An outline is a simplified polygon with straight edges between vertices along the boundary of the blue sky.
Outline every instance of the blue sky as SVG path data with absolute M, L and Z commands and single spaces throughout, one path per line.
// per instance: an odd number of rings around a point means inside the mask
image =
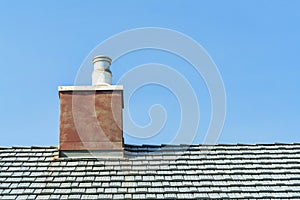
M 95 46 L 109 37 L 125 30 L 144 27 L 161 27 L 175 30 L 190 36 L 205 48 L 217 65 L 223 79 L 227 97 L 227 113 L 225 125 L 217 143 L 255 143 L 300 142 L 300 78 L 300 63 L 299 59 L 300 45 L 300 2 L 295 0 L 285 1 L 267 0 L 223 1 L 105 1 L 25 1 L 1 0 L 0 6 L 0 89 L 2 93 L 0 100 L 0 146 L 23 145 L 57 145 L 59 132 L 59 101 L 56 86 L 73 84 L 80 66 L 84 59 Z M 169 53 L 152 50 L 143 50 L 128 54 L 115 61 L 111 67 L 114 74 L 114 83 L 123 74 L 135 67 L 144 63 L 154 62 L 170 65 L 186 76 L 196 90 L 200 102 L 201 114 L 200 127 L 194 143 L 201 143 L 210 118 L 210 103 L 209 94 L 201 78 L 194 74 L 185 61 Z M 142 87 L 134 95 L 130 103 L 132 117 L 138 125 L 146 125 L 149 121 L 148 110 L 151 105 L 158 103 L 163 104 L 168 112 L 167 123 L 160 136 L 141 141 L 125 134 L 125 142 L 130 143 L 168 143 L 168 138 L 178 129 L 180 116 L 177 98 L 167 90 L 156 85 Z M 200 84 L 196 84 L 196 79 L 200 79 Z

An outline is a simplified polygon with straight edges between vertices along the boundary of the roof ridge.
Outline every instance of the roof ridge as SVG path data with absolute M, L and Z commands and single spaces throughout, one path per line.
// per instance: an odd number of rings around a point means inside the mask
M 201 146 L 205 147 L 214 146 L 270 146 L 289 145 L 300 145 L 300 142 L 287 143 L 281 142 L 276 142 L 272 143 L 229 143 L 209 144 L 124 144 L 124 147 L 133 148 L 154 148 L 173 147 L 194 147 Z M 56 146 L 51 146 L 53 145 L 49 146 L 0 146 L 0 149 L 58 149 L 58 147 Z
M 56 146 L 0 146 L 0 149 L 58 149 L 58 147 Z
M 273 143 L 227 143 L 209 144 L 158 144 L 160 145 L 154 144 L 124 144 L 125 147 L 135 147 L 139 148 L 143 147 L 145 148 L 150 147 L 148 148 L 155 147 L 153 148 L 161 147 L 159 148 L 166 147 L 190 147 L 205 146 L 269 146 L 288 145 L 300 145 L 300 142 L 289 143 L 279 142 L 275 142 Z

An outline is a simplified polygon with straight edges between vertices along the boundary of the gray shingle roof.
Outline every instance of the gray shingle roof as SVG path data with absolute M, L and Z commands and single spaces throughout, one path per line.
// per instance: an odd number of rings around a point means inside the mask
M 300 199 L 300 144 L 295 144 L 249 145 L 217 145 L 213 146 L 195 145 L 188 147 L 183 145 L 173 146 L 141 146 L 125 145 L 125 158 L 114 159 L 104 158 L 91 158 L 87 159 L 79 158 L 73 158 L 57 159 L 59 153 L 57 147 L 0 147 L 0 199 L 7 199 L 143 199 L 173 199 L 177 198 L 184 199 L 199 199 L 203 198 L 218 199 L 234 198 L 245 199 Z

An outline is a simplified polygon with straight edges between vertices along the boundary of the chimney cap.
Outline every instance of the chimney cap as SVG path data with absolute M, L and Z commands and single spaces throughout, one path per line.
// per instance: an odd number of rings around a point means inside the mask
M 109 70 L 112 60 L 110 57 L 104 55 L 100 55 L 93 58 L 93 60 L 94 70 L 92 74 L 92 85 L 111 85 L 112 83 L 112 75 L 110 69 Z
M 111 64 L 112 60 L 111 58 L 105 55 L 99 55 L 95 57 L 94 56 L 92 63 L 93 61 L 93 65 L 95 62 L 101 61 L 105 61 L 110 63 L 108 64 Z

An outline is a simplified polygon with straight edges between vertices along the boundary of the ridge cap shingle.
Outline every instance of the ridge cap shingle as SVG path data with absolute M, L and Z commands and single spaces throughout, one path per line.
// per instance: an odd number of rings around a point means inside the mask
M 213 146 L 211 147 L 218 146 L 277 146 L 288 145 L 286 146 L 300 145 L 300 142 L 287 143 L 283 142 L 276 142 L 272 143 L 227 143 L 207 144 L 128 144 L 124 144 L 124 147 L 133 148 L 154 148 L 173 147 L 206 147 Z M 49 146 L 0 146 L 0 149 L 58 149 L 58 147 L 56 146 L 51 146 L 53 145 Z

